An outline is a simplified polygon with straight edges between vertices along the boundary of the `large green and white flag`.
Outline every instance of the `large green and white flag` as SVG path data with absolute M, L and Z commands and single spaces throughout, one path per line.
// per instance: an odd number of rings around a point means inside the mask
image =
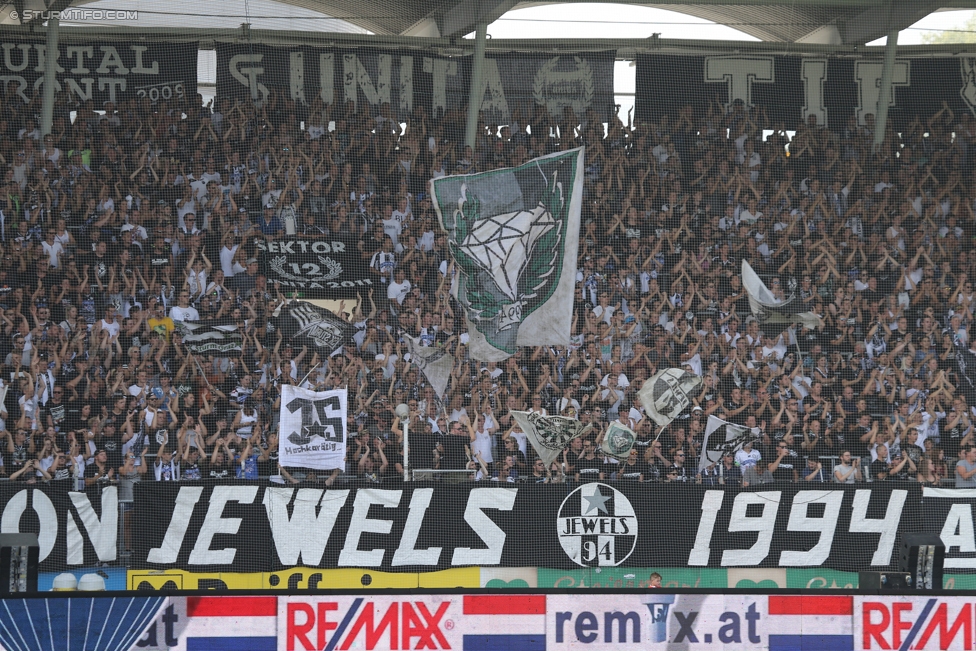
M 463 308 L 470 338 L 469 349 L 473 359 L 498 362 L 514 354 L 518 346 L 569 345 L 570 341 L 583 186 L 583 147 L 538 158 L 515 168 L 499 169 L 477 174 L 442 177 L 430 182 L 434 206 L 443 229 L 448 233 L 449 247 L 458 271 L 451 291 Z

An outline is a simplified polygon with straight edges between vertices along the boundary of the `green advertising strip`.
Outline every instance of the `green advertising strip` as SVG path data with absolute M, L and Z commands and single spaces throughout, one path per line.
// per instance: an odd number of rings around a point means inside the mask
M 757 588 L 824 589 L 850 590 L 859 588 L 858 574 L 822 568 L 800 569 L 785 569 L 785 582 L 775 574 L 783 569 L 736 568 L 726 569 L 654 568 L 581 568 L 577 570 L 565 570 L 538 568 L 538 588 L 612 588 L 629 589 L 647 587 L 651 572 L 662 574 L 664 587 L 685 588 Z M 944 588 L 948 590 L 976 590 L 976 574 L 944 574 Z
M 647 587 L 651 572 L 657 572 L 663 576 L 663 587 L 688 588 L 728 588 L 728 575 L 725 569 L 653 568 L 631 568 L 612 567 L 608 568 L 583 568 L 571 570 L 563 570 L 543 568 L 538 568 L 538 588 L 612 588 L 629 589 Z

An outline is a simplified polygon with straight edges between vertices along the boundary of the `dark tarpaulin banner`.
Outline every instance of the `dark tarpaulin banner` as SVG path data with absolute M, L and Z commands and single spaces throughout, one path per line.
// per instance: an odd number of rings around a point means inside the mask
M 352 297 L 359 293 L 366 293 L 374 284 L 367 262 L 363 260 L 357 246 L 359 240 L 318 240 L 306 239 L 300 236 L 288 236 L 271 241 L 255 238 L 254 243 L 259 253 L 258 258 L 260 270 L 267 277 L 269 284 L 279 283 L 283 294 L 290 295 L 298 291 L 304 298 L 323 298 Z M 385 288 L 376 291 L 385 292 Z
M 403 119 L 421 105 L 428 116 L 468 104 L 471 57 L 440 58 L 420 51 L 401 50 L 316 48 L 307 46 L 276 46 L 217 43 L 217 96 L 241 99 L 250 98 L 252 83 L 260 100 L 267 97 L 272 90 L 303 105 L 311 104 L 318 96 L 325 104 L 366 103 L 375 111 L 381 105 L 388 102 L 393 115 Z M 570 106 L 580 118 L 588 108 L 595 110 L 603 122 L 607 120 L 613 105 L 614 51 L 596 53 L 487 55 L 485 62 L 485 93 L 481 108 L 488 122 L 507 124 L 516 108 L 522 108 L 522 120 L 528 120 L 535 104 L 546 105 L 557 119 Z
M 171 101 L 195 97 L 197 80 L 197 43 L 161 43 L 148 41 L 100 43 L 61 42 L 58 48 L 57 90 L 70 92 L 73 97 L 83 101 L 91 99 L 99 110 L 106 101 L 118 102 L 125 99 L 147 97 L 154 103 L 161 100 Z M 26 40 L 5 38 L 0 41 L 3 53 L 0 63 L 0 83 L 4 88 L 13 81 L 18 97 L 27 104 L 34 95 L 42 93 L 45 43 L 44 39 Z
M 774 126 L 782 122 L 790 130 L 813 113 L 820 124 L 840 132 L 853 114 L 862 125 L 866 114 L 876 114 L 882 66 L 881 57 L 819 57 L 748 55 L 687 56 L 662 54 L 637 56 L 636 116 L 640 120 L 659 120 L 664 114 L 676 118 L 682 106 L 693 105 L 697 121 L 717 102 L 728 107 L 737 98 L 749 105 L 763 107 Z M 962 112 L 976 113 L 976 57 L 897 57 L 893 72 L 893 97 L 888 116 L 897 127 L 906 125 L 919 115 L 924 119 L 938 112 L 944 99 L 957 116 Z
M 59 488 L 13 482 L 0 483 L 0 503 L 2 507 L 2 533 L 33 533 L 39 535 L 39 571 L 57 571 L 117 561 L 117 544 L 119 525 L 119 503 L 117 486 L 109 486 L 102 490 L 95 488 L 82 492 L 68 492 L 67 485 L 71 479 L 58 481 Z
M 522 121 L 528 121 L 535 105 L 545 105 L 555 120 L 560 120 L 566 108 L 571 108 L 578 119 L 583 119 L 587 110 L 595 111 L 600 121 L 607 122 L 614 113 L 614 73 L 615 51 L 562 54 L 558 56 L 525 53 L 485 56 L 485 96 L 481 109 L 488 123 L 504 124 L 510 120 L 515 109 L 521 108 Z
M 432 487 L 413 484 L 387 488 L 332 489 L 233 482 L 216 484 L 143 483 L 136 486 L 137 545 L 133 567 L 203 571 L 275 571 L 287 567 L 371 567 L 388 571 L 420 571 L 470 565 L 486 566 L 574 568 L 585 567 L 825 567 L 847 571 L 894 568 L 901 533 L 921 529 L 921 490 L 917 484 L 904 483 L 859 487 L 767 485 L 760 490 L 723 490 L 691 485 L 617 484 L 482 486 Z
M 456 100 L 467 87 L 463 80 L 461 60 L 433 56 L 419 51 L 399 50 L 318 48 L 307 46 L 276 46 L 217 43 L 216 91 L 219 98 L 244 99 L 251 97 L 251 83 L 255 83 L 259 101 L 267 97 L 272 90 L 303 105 L 310 105 L 318 97 L 327 105 L 341 105 L 348 101 L 369 104 L 375 110 L 384 103 L 389 103 L 393 115 L 403 118 L 412 113 L 415 106 L 422 106 L 430 117 L 439 111 L 458 107 L 447 102 Z

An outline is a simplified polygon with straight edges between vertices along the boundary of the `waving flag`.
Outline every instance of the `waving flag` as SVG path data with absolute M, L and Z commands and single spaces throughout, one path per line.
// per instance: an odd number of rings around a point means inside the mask
M 593 426 L 589 424 L 585 425 L 577 420 L 560 416 L 544 416 L 538 412 L 513 411 L 510 412 L 520 427 L 526 434 L 528 440 L 539 456 L 545 463 L 547 468 L 558 458 L 564 448 L 569 444 L 571 440 L 587 433 Z
M 222 356 L 239 354 L 242 350 L 243 337 L 233 320 L 228 318 L 205 321 L 186 321 L 177 323 L 177 327 L 183 343 L 189 351 L 195 354 Z
M 434 204 L 441 226 L 447 231 L 451 255 L 460 271 L 451 291 L 464 310 L 472 358 L 485 361 L 501 361 L 514 354 L 518 346 L 569 345 L 570 341 L 583 184 L 583 147 L 538 158 L 515 168 L 499 169 L 478 174 L 441 177 L 430 182 Z
M 443 399 L 446 393 L 450 378 L 455 362 L 454 358 L 445 348 L 438 346 L 425 347 L 421 345 L 419 340 L 404 334 L 404 338 L 408 345 L 411 362 L 420 368 L 424 375 L 430 383 L 438 397 Z
M 725 421 L 715 416 L 709 416 L 706 427 L 699 460 L 699 470 L 707 467 L 712 464 L 721 462 L 723 454 L 727 451 L 734 453 L 741 449 L 746 441 L 756 441 L 760 435 L 760 428 L 750 428 Z
M 806 305 L 800 300 L 796 292 L 795 279 L 790 281 L 790 294 L 786 299 L 781 301 L 774 296 L 748 262 L 743 259 L 742 264 L 742 282 L 747 293 L 752 313 L 761 324 L 799 324 L 810 329 L 815 329 L 823 325 L 820 317 L 808 310 Z
M 634 431 L 618 422 L 612 422 L 608 427 L 601 442 L 601 449 L 607 455 L 622 460 L 626 460 L 629 456 L 630 452 L 634 445 L 636 439 L 636 435 Z
M 639 397 L 646 413 L 660 427 L 665 427 L 690 405 L 692 400 L 691 396 L 699 391 L 703 378 L 678 368 L 669 368 L 658 372 L 649 378 L 638 392 Z
M 350 340 L 356 327 L 327 309 L 302 301 L 292 301 L 276 309 L 269 321 L 275 330 L 279 330 L 295 345 L 313 348 L 324 354 L 329 355 Z

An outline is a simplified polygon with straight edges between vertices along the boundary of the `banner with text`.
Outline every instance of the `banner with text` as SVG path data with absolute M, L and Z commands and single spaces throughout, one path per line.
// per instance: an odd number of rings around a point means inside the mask
M 358 293 L 365 294 L 374 283 L 367 266 L 363 261 L 355 240 L 308 240 L 296 236 L 272 241 L 256 238 L 254 244 L 258 251 L 259 267 L 268 280 L 269 285 L 279 283 L 283 294 L 301 293 L 304 298 L 320 298 L 353 297 Z
M 56 91 L 68 91 L 74 100 L 93 100 L 96 108 L 101 109 L 106 101 L 118 102 L 130 98 L 149 98 L 151 102 L 190 99 L 196 94 L 197 72 L 197 43 L 165 43 L 146 41 L 122 42 L 115 43 L 80 43 L 64 42 L 59 45 L 56 78 Z M 0 44 L 4 52 L 0 64 L 0 83 L 5 88 L 13 82 L 18 96 L 25 104 L 42 92 L 46 45 L 44 40 L 23 40 L 4 38 Z
M 805 490 L 787 484 L 757 491 L 715 490 L 692 486 L 611 485 L 596 482 L 562 490 L 549 486 L 431 488 L 427 487 L 351 489 L 298 488 L 239 483 L 210 485 L 144 483 L 136 486 L 138 529 L 134 567 L 204 571 L 273 571 L 286 567 L 368 567 L 391 571 L 425 571 L 463 566 L 583 568 L 636 567 L 825 567 L 852 572 L 867 568 L 892 569 L 901 533 L 921 528 L 921 489 L 911 484 L 872 487 Z
M 56 571 L 117 560 L 117 539 L 119 519 L 119 499 L 117 486 L 108 486 L 101 490 L 93 489 L 83 492 L 66 491 L 68 480 L 56 482 L 59 486 L 30 486 L 17 482 L 0 483 L 0 532 L 5 533 L 32 533 L 38 535 L 39 551 L 39 570 L 44 571 Z
M 853 114 L 862 125 L 866 114 L 876 114 L 883 66 L 881 57 L 816 57 L 756 55 L 704 56 L 654 55 L 637 56 L 636 116 L 640 120 L 659 120 L 664 114 L 676 119 L 683 106 L 692 105 L 697 121 L 718 103 L 727 108 L 736 100 L 765 109 L 773 127 L 780 123 L 790 130 L 813 114 L 819 124 L 840 132 Z M 888 117 L 902 127 L 920 115 L 924 120 L 940 111 L 944 99 L 954 112 L 976 112 L 976 57 L 936 57 L 916 58 L 900 57 L 895 60 L 892 79 L 893 93 Z
M 346 389 L 317 392 L 287 384 L 281 388 L 281 401 L 279 447 L 279 462 L 281 466 L 318 469 L 323 470 L 342 469 L 345 464 L 347 437 L 347 393 Z
M 368 105 L 370 114 L 377 115 L 380 105 L 389 104 L 390 114 L 385 116 L 406 119 L 419 106 L 429 116 L 467 105 L 471 57 L 437 57 L 423 51 L 364 49 L 349 50 L 300 46 L 284 47 L 217 43 L 217 97 L 244 99 L 252 96 L 252 89 L 259 100 L 266 99 L 273 92 L 308 106 L 317 98 L 327 105 L 341 105 L 350 101 L 358 108 Z M 483 111 L 487 121 L 506 123 L 516 109 L 521 109 L 522 119 L 528 120 L 535 105 L 545 105 L 557 119 L 566 107 L 571 107 L 580 118 L 587 109 L 595 109 L 602 120 L 606 120 L 613 102 L 614 51 L 551 56 L 546 54 L 490 55 L 485 58 Z

